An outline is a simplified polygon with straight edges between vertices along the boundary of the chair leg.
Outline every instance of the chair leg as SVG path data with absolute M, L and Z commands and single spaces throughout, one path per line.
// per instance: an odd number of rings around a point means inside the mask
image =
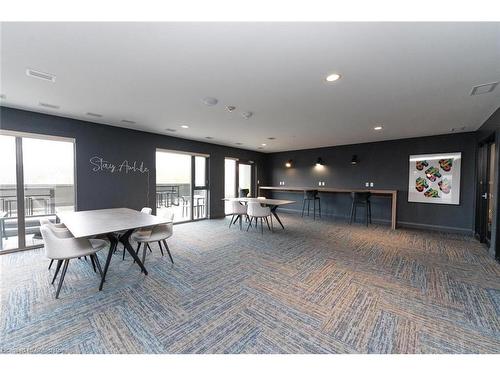
M 146 245 L 150 252 L 152 253 L 152 250 L 150 246 L 149 247 L 149 243 L 146 243 Z
M 68 259 L 64 261 L 64 264 L 62 272 L 58 286 L 55 297 L 57 300 L 63 283 L 68 266 L 69 262 L 69 259 Z
M 143 247 L 142 263 L 145 264 L 146 255 L 147 251 L 147 243 L 145 243 Z
M 319 214 L 320 219 L 321 217 L 321 201 L 322 200 L 318 199 Z
M 354 202 L 353 200 L 351 207 L 349 222 L 349 225 L 351 225 L 353 220 L 354 208 Z
M 54 274 L 51 284 L 54 284 L 55 281 L 61 266 L 63 262 L 63 260 L 58 260 L 57 262 L 55 274 Z
M 253 217 L 250 217 L 249 215 L 250 220 L 248 222 L 247 231 L 248 233 L 248 231 L 252 225 L 252 223 Z
M 263 236 L 264 234 L 264 226 L 262 218 L 260 218 L 260 232 Z
M 240 232 L 242 229 L 242 215 L 239 215 L 239 222 Z
M 93 254 L 94 260 L 100 275 L 102 278 L 103 273 L 102 270 L 97 254 Z
M 52 268 L 52 263 L 54 263 L 54 259 L 53 258 L 50 262 L 49 267 L 49 271 L 50 269 L 51 266 Z
M 165 248 L 166 249 L 172 263 L 173 265 L 174 263 L 173 258 L 170 251 L 167 243 L 166 240 L 163 240 L 163 241 Z
M 271 231 L 274 232 L 273 220 L 273 216 L 271 213 L 270 217 L 271 223 Z
M 306 201 L 304 198 L 303 203 L 302 212 L 301 217 L 305 216 L 304 215 Z
M 371 202 L 368 202 L 369 216 L 369 220 L 370 224 L 372 224 L 372 220 L 371 209 Z
M 365 210 L 365 214 L 366 218 L 365 216 L 366 225 L 368 228 L 369 212 L 368 204 L 366 204 Z
M 229 229 L 233 223 L 233 222 L 235 215 L 233 214 L 230 221 L 229 225 Z
M 357 206 L 357 204 L 354 204 L 354 211 L 353 216 L 354 222 L 356 222 Z
M 310 200 L 307 200 L 307 216 L 310 216 Z
M 269 222 L 268 217 L 265 217 L 265 220 L 269 230 L 271 231 L 271 228 Z
M 314 199 L 313 204 L 313 218 L 315 221 L 316 215 L 316 199 Z
M 91 263 L 95 274 L 97 272 L 93 256 L 92 255 L 88 256 L 90 257 Z
M 161 241 L 158 241 L 159 247 L 163 258 L 164 254 L 162 247 L 161 242 Z

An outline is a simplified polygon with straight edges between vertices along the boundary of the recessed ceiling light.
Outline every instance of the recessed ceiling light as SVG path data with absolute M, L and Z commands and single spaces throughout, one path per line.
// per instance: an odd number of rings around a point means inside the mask
M 378 125 L 373 128 L 373 129 L 377 131 L 379 131 L 383 129 L 383 125 Z
M 61 107 L 58 105 L 56 105 L 43 102 L 39 102 L 39 105 L 45 107 L 53 109 L 58 109 Z
M 268 144 L 262 143 L 261 146 L 266 146 Z
M 124 119 L 122 120 L 121 121 L 121 122 L 130 124 L 134 124 L 137 122 L 130 120 Z
M 219 101 L 215 98 L 211 97 L 205 97 L 202 101 L 205 105 L 209 106 L 213 106 L 217 104 L 218 102 Z
M 186 129 L 190 127 L 187 125 L 181 125 L 181 129 L 182 128 Z
M 102 115 L 97 113 L 89 112 L 86 113 L 87 116 L 98 117 L 98 118 L 102 117 Z
M 209 139 L 210 140 L 214 138 L 209 136 L 208 136 L 206 137 L 205 138 L 205 139 Z
M 338 80 L 342 77 L 338 74 L 336 73 L 332 73 L 334 74 L 331 74 L 326 77 L 326 81 L 331 82 L 333 82 Z
M 175 132 L 178 130 L 170 128 L 166 128 L 165 130 L 169 132 Z
M 56 76 L 50 73 L 39 71 L 28 68 L 26 71 L 26 74 L 31 77 L 52 82 L 55 82 L 56 78 Z

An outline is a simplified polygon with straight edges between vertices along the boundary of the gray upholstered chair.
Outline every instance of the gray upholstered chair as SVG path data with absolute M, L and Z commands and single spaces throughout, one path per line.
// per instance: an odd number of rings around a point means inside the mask
M 261 227 L 261 232 L 263 235 L 263 220 L 265 220 L 270 231 L 273 231 L 273 224 L 272 220 L 271 211 L 269 207 L 265 207 L 261 206 L 260 202 L 253 202 L 251 201 L 247 203 L 247 213 L 250 219 L 249 224 L 247 228 L 247 232 L 250 227 L 254 218 L 255 218 L 255 224 L 257 229 L 257 221 L 260 217 Z M 269 222 L 268 217 L 271 217 L 271 227 Z
M 45 245 L 45 254 L 50 259 L 57 260 L 57 267 L 52 281 L 52 285 L 54 283 L 61 267 L 63 267 L 56 293 L 56 299 L 58 298 L 70 260 L 86 256 L 90 256 L 96 264 L 102 278 L 102 270 L 97 256 L 96 255 L 97 252 L 105 248 L 110 245 L 106 240 L 96 239 L 77 239 L 73 237 L 69 237 L 63 238 L 58 236 L 57 232 L 52 229 L 50 225 L 45 224 L 41 226 L 41 232 Z
M 141 246 L 143 245 L 143 252 L 142 261 L 144 265 L 147 249 L 148 249 L 152 252 L 151 248 L 149 245 L 150 243 L 157 242 L 159 246 L 162 256 L 164 255 L 163 251 L 162 244 L 163 243 L 172 263 L 174 263 L 173 259 L 166 240 L 173 235 L 173 224 L 174 214 L 170 213 L 167 217 L 169 219 L 169 223 L 155 226 L 152 228 L 144 228 L 136 231 L 131 235 L 131 239 L 137 242 L 138 244 L 136 251 L 138 255 Z
M 231 213 L 230 213 L 232 216 L 230 221 L 229 228 L 239 220 L 240 231 L 242 228 L 242 220 L 243 216 L 248 217 L 247 214 L 247 206 L 242 204 L 238 201 L 231 201 Z

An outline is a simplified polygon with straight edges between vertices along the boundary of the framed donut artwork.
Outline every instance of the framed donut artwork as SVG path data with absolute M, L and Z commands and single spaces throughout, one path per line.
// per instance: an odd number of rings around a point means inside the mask
M 408 198 L 408 202 L 430 203 L 449 204 L 456 205 L 460 204 L 460 184 L 461 162 L 461 152 L 453 153 L 409 155 L 409 175 Z

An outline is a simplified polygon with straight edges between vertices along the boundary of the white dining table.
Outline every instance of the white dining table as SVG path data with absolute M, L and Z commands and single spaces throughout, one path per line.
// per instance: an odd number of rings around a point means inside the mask
M 295 201 L 278 199 L 260 198 L 253 198 L 237 197 L 235 198 L 223 198 L 224 201 L 252 202 L 258 202 L 264 205 L 269 206 L 272 214 L 276 219 L 283 229 L 285 229 L 283 224 L 280 219 L 277 213 L 277 210 L 279 206 L 295 203 Z
M 127 208 L 114 208 L 108 209 L 56 213 L 59 220 L 65 225 L 75 238 L 89 238 L 97 236 L 106 236 L 111 242 L 99 289 L 102 290 L 105 279 L 113 254 L 116 249 L 118 242 L 121 242 L 143 272 L 147 275 L 148 273 L 144 265 L 136 254 L 129 241 L 130 236 L 135 229 L 142 228 L 153 227 L 160 224 L 165 224 L 171 222 L 169 219 L 144 213 Z

